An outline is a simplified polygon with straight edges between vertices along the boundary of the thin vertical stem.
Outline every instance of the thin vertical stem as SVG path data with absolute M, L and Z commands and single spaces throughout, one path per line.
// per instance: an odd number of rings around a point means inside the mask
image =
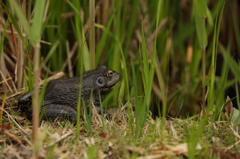
M 95 0 L 90 0 L 89 8 L 89 12 L 91 24 L 90 22 L 91 25 L 90 28 L 91 26 L 90 33 L 90 49 L 91 65 L 90 65 L 92 70 L 93 69 L 95 68 Z
M 17 74 L 17 79 L 18 77 L 17 83 L 17 87 L 18 89 L 22 87 L 22 82 L 23 78 L 22 74 L 23 76 L 24 62 L 24 55 L 23 50 L 23 46 L 22 42 L 23 43 L 19 35 L 18 38 L 18 56 L 17 61 L 18 59 L 17 66 L 18 69 Z M 22 27 L 21 22 L 19 25 L 21 30 L 23 30 Z
M 6 68 L 5 70 L 6 66 L 4 59 L 3 51 L 3 47 L 1 47 L 0 54 L 0 75 L 1 73 L 0 79 L 4 81 L 6 81 L 5 78 L 7 73 L 6 72 Z M 7 83 L 3 82 L 5 83 L 2 83 L 2 90 L 6 91 L 7 89 Z M 2 38 L 2 34 L 0 32 L 0 40 Z M 12 91 L 10 87 L 9 88 L 9 89 L 12 94 Z M 1 77 L 2 75 L 2 79 Z
M 205 68 L 206 70 L 205 57 L 205 50 L 203 47 L 202 52 L 202 110 L 204 114 L 205 112 L 205 91 L 206 93 L 205 80 L 206 71 Z
M 207 47 L 203 46 L 202 47 L 202 112 L 203 114 L 201 115 L 205 114 L 206 110 L 205 96 L 206 92 L 205 82 L 206 74 L 206 52 L 205 48 Z M 202 18 L 203 29 L 203 33 L 205 33 L 205 18 Z
M 0 101 L 1 106 L 0 106 L 2 109 L 0 111 L 0 125 L 2 125 L 2 116 L 5 104 L 6 98 L 6 92 L 4 92 L 4 94 L 3 98 L 2 103 Z
M 11 29 L 12 33 L 12 36 L 14 44 L 14 48 L 15 54 L 16 54 L 18 58 L 17 59 L 17 66 L 16 66 L 18 70 L 17 71 L 17 87 L 19 90 L 22 86 L 22 85 L 23 75 L 22 77 L 23 71 L 24 55 L 22 49 L 23 51 L 22 46 L 23 48 L 22 43 L 22 41 L 20 37 L 21 36 L 18 36 L 18 40 L 16 43 L 16 40 L 13 34 L 13 27 L 11 23 L 10 24 Z M 26 2 L 24 1 L 23 0 L 22 5 L 20 1 L 18 2 L 20 3 L 18 3 L 21 8 L 22 11 L 25 15 Z M 23 32 L 22 26 L 22 22 L 20 20 L 19 22 L 19 26 L 22 32 Z
M 39 105 L 38 107 L 39 101 L 39 85 L 38 80 L 40 76 L 39 63 L 39 57 L 40 45 L 38 42 L 35 46 L 34 65 L 34 90 L 33 107 L 33 139 L 33 143 L 35 150 L 33 156 L 34 159 L 37 159 L 38 157 L 38 151 L 37 146 L 36 146 L 38 141 L 37 141 L 39 130 L 38 131 L 39 117 Z

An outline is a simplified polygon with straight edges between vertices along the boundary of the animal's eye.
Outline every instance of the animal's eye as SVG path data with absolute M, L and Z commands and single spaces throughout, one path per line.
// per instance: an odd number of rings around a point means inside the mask
M 106 79 L 105 81 L 104 77 L 101 76 L 97 78 L 96 83 L 98 86 L 102 87 L 106 85 Z
M 112 77 L 113 75 L 113 71 L 109 70 L 107 73 L 107 77 Z

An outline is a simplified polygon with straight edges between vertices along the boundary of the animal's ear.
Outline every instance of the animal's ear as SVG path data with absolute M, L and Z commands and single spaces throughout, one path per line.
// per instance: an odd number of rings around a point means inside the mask
M 97 69 L 106 69 L 108 68 L 104 65 L 99 65 Z

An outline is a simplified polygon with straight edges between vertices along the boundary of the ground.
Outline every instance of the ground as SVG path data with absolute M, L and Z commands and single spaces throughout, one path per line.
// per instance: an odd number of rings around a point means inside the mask
M 184 119 L 170 118 L 165 120 L 158 118 L 154 119 L 148 116 L 141 132 L 140 137 L 136 137 L 136 121 L 134 116 L 134 112 L 128 113 L 122 109 L 118 109 L 116 113 L 112 115 L 112 119 L 107 119 L 96 113 L 93 113 L 91 124 L 91 129 L 86 128 L 88 124 L 82 118 L 78 136 L 76 124 L 70 122 L 65 120 L 49 121 L 40 121 L 37 143 L 33 147 L 32 138 L 32 122 L 21 116 L 21 112 L 14 110 L 8 110 L 8 114 L 4 113 L 0 144 L 1 149 L 0 158 L 30 158 L 35 150 L 38 151 L 39 158 L 104 158 L 108 159 L 119 158 L 147 158 L 151 159 L 160 158 L 188 158 L 194 137 L 197 136 L 197 130 L 200 124 L 199 116 L 183 120 Z M 194 157 L 199 158 L 239 158 L 240 141 L 239 130 L 230 123 L 225 121 L 214 122 L 209 114 L 208 122 L 204 128 L 202 135 L 195 146 Z

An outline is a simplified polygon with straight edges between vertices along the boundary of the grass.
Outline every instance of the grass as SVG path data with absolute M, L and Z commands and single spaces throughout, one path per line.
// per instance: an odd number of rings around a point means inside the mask
M 34 155 L 35 158 L 98 158 L 112 157 L 119 158 L 185 158 L 239 158 L 239 135 L 240 114 L 238 110 L 233 108 L 231 102 L 226 101 L 228 88 L 234 88 L 236 92 L 235 96 L 230 97 L 234 104 L 239 102 L 238 87 L 240 79 L 239 74 L 239 65 L 233 57 L 239 48 L 224 42 L 220 34 L 228 34 L 221 29 L 221 25 L 227 25 L 226 20 L 227 15 L 233 15 L 232 29 L 234 37 L 229 38 L 229 41 L 235 41 L 238 45 L 240 35 L 237 29 L 238 23 L 233 2 L 219 1 L 213 4 L 195 0 L 188 3 L 184 0 L 171 2 L 162 0 L 158 1 L 147 1 L 143 0 L 129 1 L 68 1 L 43 1 L 37 0 L 28 2 L 12 0 L 6 3 L 1 2 L 4 14 L 1 21 L 2 28 L 0 51 L 1 69 L 1 92 L 6 92 L 8 101 L 2 106 L 3 115 L 0 119 L 2 126 L 0 144 L 0 158 L 4 156 L 10 158 L 18 157 L 29 158 Z M 29 90 L 38 91 L 39 83 L 49 76 L 53 76 L 58 72 L 63 71 L 67 74 L 63 78 L 81 74 L 85 71 L 94 68 L 100 64 L 104 64 L 121 74 L 121 82 L 112 90 L 100 105 L 105 108 L 119 108 L 112 120 L 107 120 L 103 114 L 99 115 L 94 111 L 89 114 L 80 111 L 80 101 L 78 107 L 78 112 L 84 113 L 83 119 L 78 118 L 76 125 L 65 121 L 41 121 L 38 126 L 38 109 L 43 96 L 36 93 L 33 99 L 33 106 L 35 114 L 32 122 L 25 119 L 20 111 L 15 108 L 10 96 Z M 221 55 L 222 61 L 217 60 Z M 233 102 L 236 95 L 237 102 Z M 226 11 L 230 5 L 231 10 Z
M 186 141 L 187 142 L 191 136 L 195 136 L 195 130 L 192 129 L 192 125 L 196 125 L 200 122 L 192 119 L 185 120 L 179 119 L 173 119 L 166 121 L 164 130 L 160 129 L 162 123 L 161 119 L 156 119 L 148 118 L 144 125 L 143 134 L 136 141 L 129 130 L 127 118 L 122 116 L 116 116 L 112 121 L 106 121 L 106 132 L 102 132 L 101 122 L 93 118 L 92 127 L 92 134 L 90 137 L 86 129 L 83 125 L 80 130 L 80 135 L 78 138 L 75 134 L 76 128 L 72 123 L 67 122 L 50 122 L 46 121 L 41 123 L 40 128 L 41 131 L 39 135 L 39 156 L 46 158 L 57 158 L 61 157 L 66 158 L 72 158 L 76 157 L 81 158 L 91 158 L 113 156 L 117 158 L 133 158 L 143 156 L 147 158 L 161 156 L 167 158 L 181 158 L 188 154 Z M 238 139 L 228 122 L 214 122 L 210 119 L 206 127 L 198 144 L 196 154 L 198 158 L 220 158 L 225 155 L 234 157 L 236 156 L 234 148 L 230 148 L 232 146 L 237 148 L 238 146 L 234 144 Z M 8 139 L 1 145 L 3 149 L 1 156 L 10 158 L 18 155 L 27 158 L 31 157 L 31 146 L 26 146 L 26 144 L 30 142 L 28 137 L 19 131 L 18 127 L 14 127 L 10 129 L 24 144 L 17 145 L 12 141 Z M 20 121 L 24 129 L 29 134 L 33 133 L 30 127 L 31 123 L 32 122 Z M 71 134 L 63 138 L 61 137 L 67 134 Z M 165 131 L 162 135 L 161 131 Z M 136 123 L 134 120 L 132 124 Z

